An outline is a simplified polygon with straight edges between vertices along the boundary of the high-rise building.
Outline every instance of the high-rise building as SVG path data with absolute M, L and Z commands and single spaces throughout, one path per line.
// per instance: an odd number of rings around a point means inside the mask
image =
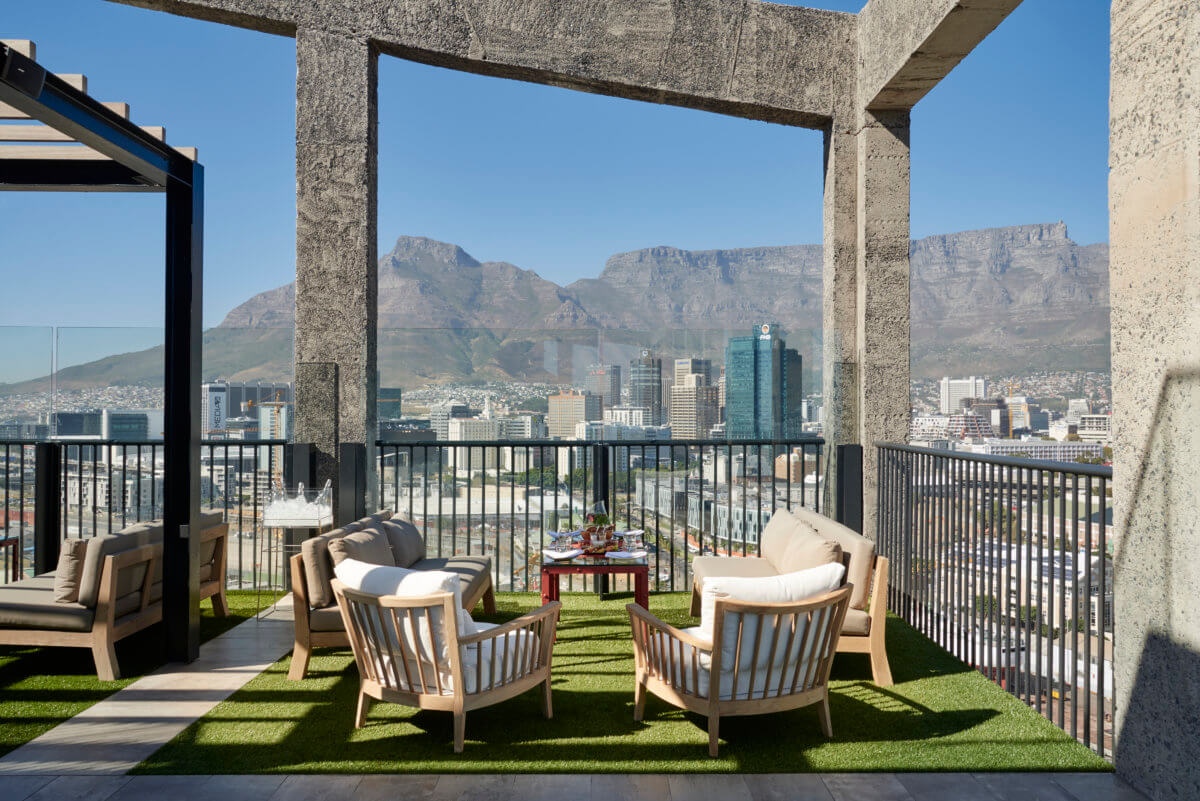
M 110 410 L 106 409 L 102 411 L 101 428 L 101 438 L 110 441 L 140 442 L 150 439 L 149 422 L 149 417 L 147 413 L 143 412 Z
M 655 357 L 647 350 L 643 350 L 640 357 L 631 361 L 629 381 L 629 405 L 635 407 L 641 406 L 650 409 L 653 425 L 659 425 L 664 422 L 662 385 L 663 377 L 661 358 Z
M 237 413 L 229 415 L 229 386 L 228 382 L 218 382 L 206 382 L 201 385 L 201 436 L 205 437 L 223 434 L 227 428 L 227 418 L 241 416 Z
M 52 436 L 59 437 L 92 437 L 99 438 L 102 433 L 102 412 L 98 410 L 77 412 L 55 412 L 50 418 L 50 427 Z
M 437 440 L 446 440 L 448 436 L 448 423 L 451 418 L 466 418 L 471 416 L 471 411 L 468 406 L 460 402 L 451 400 L 435 404 L 430 407 L 430 419 L 431 427 Z
M 672 387 L 669 419 L 673 437 L 677 439 L 701 439 L 709 437 L 712 427 L 718 423 L 718 387 L 709 385 L 705 374 L 693 373 L 682 377 L 681 381 Z
M 674 359 L 673 386 L 684 386 L 686 377 L 693 374 L 702 376 L 702 386 L 713 385 L 711 359 L 691 358 Z
M 447 440 L 452 441 L 490 441 L 500 439 L 502 428 L 501 421 L 496 419 L 470 418 L 450 418 L 447 423 Z M 477 447 L 457 447 L 449 449 L 449 461 L 451 468 L 459 472 L 492 469 L 497 466 L 497 448 Z
M 1112 433 L 1111 426 L 1111 416 L 1107 414 L 1082 414 L 1079 419 L 1077 432 L 1081 440 L 1087 442 L 1093 442 L 1106 443 L 1110 441 Z
M 643 427 L 653 425 L 651 412 L 648 408 L 624 405 L 607 408 L 603 409 L 603 422 L 630 426 L 638 426 Z
M 602 409 L 607 409 L 621 404 L 621 366 L 611 364 L 609 365 L 597 365 L 590 369 L 586 377 L 585 389 L 601 398 Z
M 402 388 L 395 388 L 379 387 L 377 391 L 377 420 L 392 420 L 402 418 Z
M 949 377 L 943 377 L 939 383 L 939 410 L 941 414 L 959 413 L 963 400 L 969 398 L 986 398 L 986 379 L 979 377 L 972 376 L 965 379 L 953 379 Z
M 286 440 L 290 438 L 291 432 L 291 425 L 290 404 L 283 402 L 267 402 L 258 406 L 259 436 L 264 439 L 271 439 Z
M 547 425 L 549 436 L 554 439 L 574 439 L 576 426 L 580 422 L 596 421 L 601 419 L 601 404 L 599 396 L 586 392 L 579 393 L 571 391 L 550 396 L 548 400 L 548 410 Z
M 787 348 L 777 326 L 763 323 L 750 336 L 732 337 L 726 347 L 725 379 L 726 411 L 725 417 L 726 435 L 731 439 L 775 439 L 799 436 L 803 432 L 802 409 L 802 358 L 796 350 Z
M 1082 416 L 1092 414 L 1091 402 L 1085 398 L 1069 399 L 1066 418 L 1069 423 L 1079 423 Z
M 530 440 L 543 439 L 547 436 L 546 424 L 542 415 L 527 413 L 501 418 L 497 421 L 501 424 L 501 437 L 505 439 Z

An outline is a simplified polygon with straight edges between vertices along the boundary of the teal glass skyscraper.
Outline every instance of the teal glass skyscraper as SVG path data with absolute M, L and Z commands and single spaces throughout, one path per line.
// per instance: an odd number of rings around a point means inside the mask
M 799 436 L 802 432 L 802 358 L 796 350 L 787 348 L 778 327 L 772 324 L 762 324 L 749 336 L 732 337 L 727 344 L 725 364 L 726 398 L 726 434 L 731 439 L 781 439 Z

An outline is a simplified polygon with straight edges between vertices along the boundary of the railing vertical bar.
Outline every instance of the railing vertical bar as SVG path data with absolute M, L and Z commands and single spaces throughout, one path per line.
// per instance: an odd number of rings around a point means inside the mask
M 1107 524 L 1108 516 L 1107 483 L 1104 477 L 1100 477 L 1099 484 L 1100 507 L 1101 513 L 1098 527 L 1099 537 L 1099 574 L 1098 581 L 1100 597 L 1097 618 L 1098 647 L 1100 651 L 1097 657 L 1097 714 L 1096 725 L 1098 745 L 1097 749 L 1101 756 L 1105 756 L 1105 662 L 1107 654 L 1107 623 L 1106 618 L 1108 594 L 1107 573 L 1108 552 L 1107 547 Z
M 1059 654 L 1059 680 L 1058 725 L 1065 730 L 1066 677 L 1065 658 L 1066 628 L 1067 624 L 1066 611 L 1066 589 L 1065 585 L 1066 571 L 1065 551 L 1066 529 L 1066 506 L 1067 474 L 1061 472 L 1059 484 L 1059 530 L 1055 548 L 1056 552 L 1057 577 L 1055 582 L 1057 587 L 1059 614 L 1058 646 Z
M 1092 694 L 1091 681 L 1092 647 L 1093 636 L 1091 563 L 1092 557 L 1092 477 L 1088 475 L 1085 479 L 1085 527 L 1084 531 L 1085 541 L 1083 551 L 1085 555 L 1082 567 L 1084 572 L 1086 613 L 1085 652 L 1083 663 L 1085 682 L 1083 722 L 1083 737 L 1085 745 L 1092 748 L 1091 733 L 1091 698 Z M 1104 603 L 1102 594 L 1099 603 Z M 1098 697 L 1102 697 L 1102 693 L 1098 693 Z M 1078 577 L 1078 568 L 1075 573 Z
M 1036 608 L 1034 624 L 1036 637 L 1035 641 L 1036 651 L 1036 671 L 1034 677 L 1034 695 L 1036 702 L 1036 708 L 1039 714 L 1044 714 L 1043 691 L 1042 681 L 1044 672 L 1043 664 L 1045 640 L 1042 621 L 1045 615 L 1043 589 L 1045 582 L 1044 542 L 1046 523 L 1045 516 L 1046 512 L 1044 474 L 1043 470 L 1036 470 L 1037 511 L 1037 524 L 1036 529 L 1037 549 Z
M 1079 554 L 1079 473 L 1071 473 L 1072 496 L 1071 494 L 1072 524 L 1071 574 L 1070 578 L 1072 607 L 1070 620 L 1072 661 L 1071 670 L 1071 735 L 1078 740 L 1078 726 L 1079 722 L 1078 707 L 1078 684 L 1079 644 L 1078 640 L 1080 608 L 1079 589 L 1079 575 L 1081 568 Z

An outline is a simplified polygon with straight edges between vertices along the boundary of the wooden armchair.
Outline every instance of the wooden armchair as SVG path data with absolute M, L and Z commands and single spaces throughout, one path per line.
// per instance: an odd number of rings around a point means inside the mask
M 453 593 L 446 592 L 417 597 L 376 596 L 351 589 L 335 578 L 332 585 L 360 674 L 360 687 L 355 722 L 356 728 L 362 728 L 372 699 L 425 709 L 449 711 L 454 714 L 454 751 L 459 754 L 464 748 L 466 712 L 510 699 L 541 684 L 543 692 L 543 713 L 552 718 L 551 660 L 560 603 L 553 602 L 503 625 L 477 624 L 477 633 L 460 637 Z
M 709 756 L 717 757 L 720 716 L 762 714 L 816 704 L 824 735 L 833 736 L 828 705 L 828 677 L 853 586 L 847 585 L 839 589 L 799 603 L 746 603 L 723 597 L 717 599 L 712 642 L 699 634 L 699 629 L 683 631 L 670 626 L 636 604 L 628 604 L 636 664 L 634 720 L 642 721 L 647 690 L 671 704 L 708 717 Z

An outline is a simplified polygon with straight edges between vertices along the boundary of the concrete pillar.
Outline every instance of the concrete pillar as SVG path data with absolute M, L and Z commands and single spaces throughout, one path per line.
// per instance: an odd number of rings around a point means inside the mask
M 857 173 L 856 336 L 858 383 L 858 440 L 863 446 L 863 532 L 870 537 L 875 537 L 877 466 L 876 441 L 905 442 L 908 435 L 910 411 L 910 163 L 908 110 L 862 111 L 857 136 Z
M 295 337 L 296 387 L 295 439 L 317 445 L 317 483 L 338 479 L 337 459 L 339 443 L 365 443 L 372 455 L 376 436 L 377 346 L 377 52 L 367 40 L 300 27 L 296 32 L 297 76 L 296 132 L 297 192 L 296 326 Z M 375 485 L 369 474 L 367 487 Z
M 1193 0 L 1113 0 L 1112 11 L 1110 138 L 1110 285 L 1114 406 L 1115 648 L 1115 764 L 1118 774 L 1155 799 L 1200 799 L 1200 541 L 1200 102 L 1200 15 Z
M 826 442 L 825 483 L 822 510 L 832 515 L 838 490 L 836 479 L 836 449 L 838 445 L 859 443 L 857 323 L 857 142 L 852 115 L 850 120 L 837 120 L 824 130 L 823 287 L 823 400 L 824 418 L 823 435 Z

